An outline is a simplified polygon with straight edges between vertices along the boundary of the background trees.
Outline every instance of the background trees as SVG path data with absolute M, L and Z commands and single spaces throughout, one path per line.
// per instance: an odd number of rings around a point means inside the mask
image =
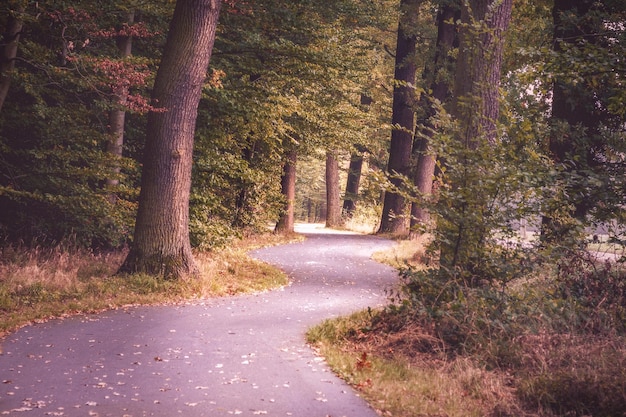
M 415 104 L 417 95 L 416 90 L 416 75 L 417 71 L 416 52 L 418 39 L 415 21 L 419 13 L 418 7 L 421 1 L 413 0 L 403 0 L 400 4 L 400 18 L 398 26 L 395 54 L 394 88 L 392 123 L 392 131 L 387 172 L 391 175 L 391 184 L 396 187 L 400 185 L 403 180 L 396 175 L 410 176 L 410 162 L 415 120 Z M 380 228 L 379 232 L 389 232 L 399 234 L 405 233 L 408 226 L 408 221 L 406 217 L 407 203 L 404 195 L 390 188 L 385 194 Z
M 3 208 L 0 223 L 3 237 L 12 241 L 51 242 L 72 238 L 80 245 L 102 248 L 116 248 L 129 243 L 133 230 L 144 151 L 149 96 L 173 7 L 168 3 L 109 3 L 102 5 L 96 1 L 76 3 L 10 3 L 2 6 L 1 25 L 9 27 L 17 16 L 26 24 L 28 36 L 22 37 L 13 73 L 7 103 L 0 114 L 2 153 L 0 196 Z M 375 3 L 344 1 L 328 7 L 312 2 L 257 1 L 227 3 L 217 38 L 213 64 L 202 92 L 197 121 L 190 206 L 190 229 L 192 245 L 205 248 L 223 244 L 246 229 L 258 230 L 277 218 L 283 201 L 279 185 L 281 166 L 294 144 L 303 157 L 328 143 L 360 143 L 372 125 L 365 123 L 359 101 L 363 80 L 368 78 L 367 54 L 372 43 L 360 28 L 375 26 L 380 10 Z M 132 38 L 132 54 L 126 56 Z
M 342 184 L 354 186 L 359 171 L 365 190 L 346 189 L 345 212 L 367 205 L 380 221 L 380 230 L 408 233 L 408 205 L 413 205 L 413 224 L 438 225 L 439 249 L 453 245 L 455 233 L 478 232 L 468 251 L 485 257 L 503 236 L 513 236 L 519 221 L 543 218 L 544 244 L 573 226 L 580 232 L 595 222 L 620 223 L 623 197 L 623 7 L 620 2 L 520 2 L 512 7 L 512 37 L 505 38 L 493 20 L 494 12 L 482 14 L 484 2 L 469 2 L 463 19 L 458 20 L 460 1 L 390 1 L 344 0 L 323 5 L 308 0 L 227 1 L 217 30 L 212 64 L 202 88 L 195 131 L 189 209 L 190 240 L 194 247 L 209 249 L 247 231 L 261 230 L 278 220 L 289 199 L 282 193 L 280 181 L 286 162 L 295 158 L 312 176 L 299 179 L 293 211 L 324 218 L 327 213 L 309 214 L 320 199 L 318 183 L 327 154 L 336 159 Z M 112 249 L 129 244 L 134 226 L 144 159 L 150 95 L 173 9 L 169 2 L 137 3 L 85 1 L 33 3 L 12 1 L 2 6 L 0 25 L 6 29 L 1 86 L 9 88 L 0 115 L 0 204 L 0 231 L 5 241 L 60 241 L 70 237 L 83 246 Z M 502 71 L 473 71 L 483 65 L 490 69 L 502 41 Z M 402 112 L 402 122 L 392 116 L 394 89 Z M 398 24 L 411 53 L 397 48 Z M 393 74 L 395 60 L 397 69 L 410 70 L 409 78 Z M 439 187 L 433 198 L 426 198 L 434 179 Z M 415 221 L 424 213 L 431 213 L 432 221 Z M 490 79 L 471 79 L 472 74 L 490 74 Z M 457 32 L 464 36 L 459 50 L 454 36 Z M 327 190 L 336 203 L 337 185 Z M 489 45 L 490 53 L 481 54 L 480 45 Z M 403 151 L 395 152 L 400 135 Z M 501 81 L 501 96 L 494 87 Z M 403 204 L 391 209 L 392 200 Z M 572 243 L 584 236 L 573 234 Z
M 105 148 L 110 139 L 109 111 L 120 108 L 113 91 L 121 85 L 126 85 L 129 90 L 129 102 L 124 108 L 133 114 L 133 122 L 147 109 L 144 95 L 154 55 L 147 57 L 144 41 L 137 39 L 138 47 L 136 57 L 121 62 L 113 34 L 129 10 L 116 3 L 81 2 L 80 8 L 49 2 L 44 5 L 38 3 L 12 2 L 2 6 L 3 25 L 10 16 L 18 16 L 23 24 L 8 96 L 0 114 L 2 153 L 0 188 L 2 235 L 11 240 L 54 242 L 70 237 L 81 245 L 100 247 L 118 246 L 125 241 L 132 226 L 135 208 L 135 184 L 133 178 L 138 171 L 134 157 L 141 148 L 136 129 L 127 131 L 126 159 L 111 155 Z M 154 7 L 143 12 L 143 34 L 154 30 Z M 104 182 L 115 177 L 121 185 L 114 189 L 105 187 Z M 114 201 L 108 198 L 113 191 L 117 197 Z

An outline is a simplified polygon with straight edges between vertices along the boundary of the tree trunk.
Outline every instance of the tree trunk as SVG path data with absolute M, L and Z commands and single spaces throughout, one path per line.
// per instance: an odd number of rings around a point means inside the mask
M 314 222 L 315 219 L 314 214 L 314 208 L 312 200 L 310 197 L 307 197 L 306 209 L 307 211 L 307 222 L 311 223 Z
M 401 15 L 398 30 L 395 62 L 393 104 L 392 109 L 392 132 L 387 173 L 392 176 L 391 183 L 394 188 L 402 186 L 402 179 L 392 177 L 397 174 L 409 176 L 414 129 L 414 90 L 416 74 L 415 54 L 416 50 L 416 36 L 411 34 L 411 28 L 409 22 L 412 14 L 417 13 L 418 0 L 401 0 L 401 10 L 405 14 Z M 385 194 L 379 233 L 405 234 L 408 230 L 407 205 L 405 197 L 389 189 Z
M 330 228 L 342 226 L 341 205 L 339 175 L 339 165 L 335 153 L 331 151 L 327 151 L 326 156 L 326 168 L 325 172 L 326 186 L 326 198 L 327 208 L 326 227 Z
M 430 148 L 430 141 L 426 138 L 421 138 L 416 141 L 416 148 L 414 151 L 417 161 L 413 177 L 416 188 L 420 194 L 419 201 L 412 202 L 411 208 L 410 231 L 410 237 L 415 238 L 422 234 L 419 229 L 423 226 L 428 226 L 430 221 L 430 215 L 425 200 L 432 195 L 434 177 L 436 165 L 436 156 Z
M 363 154 L 358 151 L 354 151 L 351 156 L 347 178 L 344 201 L 342 210 L 346 218 L 352 218 L 356 210 L 356 204 L 358 197 L 362 170 L 364 159 Z
M 113 92 L 113 95 L 116 107 L 109 112 L 109 140 L 107 144 L 107 151 L 115 158 L 119 160 L 123 154 L 124 132 L 126 110 L 124 110 L 127 104 L 129 89 L 125 83 L 121 83 Z M 121 169 L 119 163 L 116 163 L 113 168 L 111 177 L 107 178 L 106 183 L 107 189 L 113 192 L 109 195 L 109 199 L 113 204 L 117 198 L 113 191 L 119 184 L 119 176 Z M 132 54 L 132 36 L 122 36 L 117 41 L 121 60 L 127 58 Z M 127 17 L 127 23 L 130 25 L 134 23 L 135 12 L 131 10 Z
M 602 149 L 602 143 L 598 143 L 601 117 L 598 113 L 598 101 L 592 89 L 584 83 L 576 83 L 559 78 L 554 81 L 552 99 L 551 131 L 549 141 L 549 149 L 553 160 L 558 164 L 564 164 L 566 180 L 563 200 L 558 203 L 560 207 L 573 207 L 573 210 L 548 208 L 546 215 L 542 218 L 542 241 L 546 243 L 575 244 L 582 233 L 582 225 L 594 204 L 593 198 L 588 195 L 590 190 L 583 184 L 579 184 L 577 178 L 584 180 L 587 176 L 584 170 L 591 170 L 602 162 L 596 161 L 595 154 L 602 154 L 595 149 Z M 553 40 L 553 49 L 557 54 L 564 52 L 563 43 L 572 48 L 585 48 L 587 44 L 595 44 L 603 28 L 594 27 L 592 19 L 585 18 L 598 3 L 593 0 L 555 0 L 552 13 L 554 25 Z M 585 46 L 580 42 L 585 39 Z
M 482 144 L 496 145 L 496 123 L 499 113 L 499 97 L 500 75 L 505 32 L 511 19 L 512 0 L 471 0 L 462 7 L 459 56 L 456 71 L 454 97 L 452 112 L 458 123 L 457 139 L 469 151 L 476 150 Z M 454 228 L 441 244 L 440 263 L 443 271 L 451 271 L 458 268 L 470 272 L 474 269 L 473 260 L 484 246 L 487 232 L 485 224 L 477 224 L 473 221 L 468 220 L 473 214 L 484 212 L 485 202 L 476 183 L 467 183 L 466 177 L 457 178 L 458 183 L 450 184 L 452 190 L 461 190 L 474 189 L 476 193 L 462 201 L 455 201 L 458 206 L 453 208 L 458 214 L 458 220 L 454 221 Z
M 460 123 L 459 138 L 468 149 L 474 149 L 478 146 L 480 138 L 485 138 L 490 144 L 495 144 L 496 134 L 496 124 L 499 114 L 499 93 L 504 35 L 510 21 L 513 0 L 472 0 L 462 6 L 461 19 L 466 26 L 460 33 L 460 47 L 455 82 L 455 99 L 452 113 Z M 483 22 L 486 27 L 482 27 L 478 22 Z
M 251 207 L 250 194 L 254 188 L 254 184 L 252 180 L 247 179 L 239 182 L 236 185 L 239 189 L 235 203 L 235 209 L 231 226 L 238 229 L 243 229 L 250 225 L 250 213 L 255 209 Z M 253 166 L 256 152 L 256 142 L 254 142 L 242 149 L 241 157 L 248 167 Z
M 288 152 L 286 161 L 283 168 L 283 174 L 281 178 L 281 191 L 285 199 L 285 204 L 284 209 L 275 227 L 275 233 L 293 233 L 295 225 L 295 196 L 297 153 L 294 149 Z
M 11 73 L 15 66 L 15 59 L 17 55 L 18 45 L 19 40 L 23 26 L 23 22 L 12 15 L 8 18 L 6 30 L 2 40 L 3 46 L 0 57 L 0 112 L 8 94 L 11 81 Z
M 432 69 L 433 79 L 431 84 L 432 98 L 441 104 L 445 104 L 450 98 L 450 86 L 447 81 L 448 76 L 439 73 L 453 70 L 454 59 L 449 55 L 449 51 L 458 44 L 456 22 L 460 17 L 460 7 L 447 4 L 441 7 L 437 17 L 438 27 L 436 50 Z M 415 143 L 415 148 L 413 152 L 417 160 L 414 175 L 414 183 L 423 198 L 427 198 L 432 194 L 433 184 L 437 158 L 430 148 L 430 139 L 434 133 L 435 127 L 430 119 L 436 115 L 437 110 L 429 99 L 424 98 L 425 119 L 423 125 L 423 131 Z M 412 202 L 411 211 L 411 229 L 410 235 L 413 239 L 421 234 L 417 229 L 421 226 L 429 224 L 430 216 L 424 202 Z
M 193 145 L 198 106 L 214 42 L 221 0 L 177 0 L 160 66 L 158 70 L 152 95 L 153 106 L 164 108 L 163 112 L 153 111 L 149 113 L 138 211 L 133 242 L 130 252 L 120 270 L 124 272 L 140 272 L 174 278 L 197 273 L 198 269 L 193 257 L 189 236 L 189 202 L 191 181 Z

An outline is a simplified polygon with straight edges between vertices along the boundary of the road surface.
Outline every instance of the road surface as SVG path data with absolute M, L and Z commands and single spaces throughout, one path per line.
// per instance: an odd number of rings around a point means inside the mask
M 279 266 L 291 276 L 293 284 L 279 290 L 251 295 L 206 300 L 175 306 L 129 307 L 94 315 L 66 318 L 26 327 L 11 335 L 4 342 L 4 354 L 0 356 L 0 415 L 27 417 L 34 416 L 230 416 L 373 417 L 378 416 L 356 392 L 335 376 L 305 343 L 304 334 L 308 328 L 324 319 L 383 304 L 387 301 L 384 290 L 397 282 L 397 273 L 393 269 L 370 260 L 371 253 L 392 246 L 393 242 L 375 237 L 318 230 L 316 234 L 309 230 L 305 241 L 289 245 L 266 248 L 253 252 L 253 256 Z

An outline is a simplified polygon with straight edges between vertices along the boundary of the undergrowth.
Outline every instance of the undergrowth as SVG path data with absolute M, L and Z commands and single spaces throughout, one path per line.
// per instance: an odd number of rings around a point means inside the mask
M 556 265 L 543 265 L 532 273 L 501 285 L 469 285 L 463 280 L 442 276 L 439 270 L 408 267 L 401 272 L 403 285 L 391 295 L 392 303 L 382 311 L 361 313 L 350 318 L 326 322 L 309 332 L 309 341 L 317 346 L 335 369 L 358 388 L 388 416 L 520 416 L 617 417 L 626 415 L 626 273 L 621 264 L 598 262 L 583 252 L 573 252 Z M 399 380 L 417 381 L 393 388 L 384 375 L 399 365 L 403 371 L 393 371 Z M 450 396 L 465 399 L 460 407 L 451 400 Z M 429 385 L 432 390 L 423 390 L 422 385 Z

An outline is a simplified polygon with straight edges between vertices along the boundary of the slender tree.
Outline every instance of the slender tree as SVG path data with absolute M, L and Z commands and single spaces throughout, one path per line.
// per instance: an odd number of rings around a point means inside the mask
M 295 225 L 295 188 L 296 183 L 297 151 L 292 148 L 287 154 L 283 167 L 283 173 L 281 177 L 281 190 L 282 194 L 285 199 L 283 211 L 275 227 L 275 233 L 293 233 Z
M 4 34 L 0 46 L 0 111 L 1 111 L 9 91 L 11 80 L 11 73 L 15 66 L 15 59 L 17 55 L 18 44 L 22 30 L 23 23 L 18 15 L 20 11 L 16 11 L 9 16 Z
M 456 4 L 447 1 L 439 10 L 437 16 L 437 36 L 435 57 L 430 69 L 424 72 L 432 74 L 432 80 L 430 84 L 430 98 L 423 94 L 421 99 L 423 115 L 423 119 L 418 125 L 413 151 L 416 162 L 414 173 L 414 182 L 417 189 L 423 198 L 428 198 L 432 193 L 437 157 L 431 147 L 430 141 L 435 131 L 436 127 L 431 119 L 437 115 L 437 104 L 443 105 L 448 102 L 451 93 L 454 59 L 451 51 L 458 43 L 456 22 L 460 17 L 460 7 Z M 429 224 L 429 212 L 422 200 L 411 203 L 411 237 L 419 235 L 416 227 Z
M 123 153 L 124 136 L 124 132 L 126 113 L 125 107 L 127 107 L 129 90 L 127 83 L 120 83 L 113 91 L 114 103 L 117 107 L 112 109 L 109 113 L 109 124 L 108 126 L 110 138 L 107 144 L 107 151 L 115 158 L 121 158 Z M 121 60 L 131 57 L 133 37 L 131 33 L 119 34 L 117 38 L 117 44 Z M 115 164 L 112 171 L 112 176 L 106 180 L 107 189 L 111 190 L 120 184 L 118 177 L 121 171 L 119 164 Z M 135 19 L 135 11 L 130 11 L 127 16 L 125 24 L 128 26 L 133 24 Z M 116 198 L 115 194 L 111 194 L 110 198 L 113 203 Z
M 356 210 L 360 184 L 364 160 L 363 151 L 358 149 L 352 152 L 347 175 L 345 195 L 342 211 L 346 218 L 351 218 L 354 214 Z
M 392 123 L 393 127 L 389 151 L 389 159 L 387 171 L 391 178 L 391 187 L 399 187 L 403 181 L 395 175 L 399 174 L 407 177 L 410 173 L 411 154 L 413 140 L 415 116 L 413 107 L 416 72 L 415 54 L 417 39 L 411 27 L 411 20 L 417 12 L 418 0 L 401 0 L 401 14 L 398 29 L 395 61 Z M 379 233 L 405 234 L 408 229 L 407 205 L 406 197 L 390 189 L 385 194 Z
M 163 57 L 156 78 L 152 98 L 153 105 L 163 108 L 162 112 L 152 111 L 149 115 L 140 196 L 133 243 L 130 252 L 120 270 L 124 272 L 144 272 L 171 278 L 177 278 L 196 273 L 197 268 L 191 249 L 189 237 L 189 202 L 192 166 L 192 156 L 197 109 L 213 47 L 221 4 L 221 0 L 178 0 L 171 20 Z
M 366 146 L 357 143 L 352 147 L 351 154 L 347 175 L 345 192 L 342 213 L 347 219 L 352 218 L 356 210 L 364 159 L 364 154 L 367 150 Z M 366 112 L 370 113 L 370 107 L 374 101 L 370 95 L 362 93 L 360 97 L 360 103 Z

